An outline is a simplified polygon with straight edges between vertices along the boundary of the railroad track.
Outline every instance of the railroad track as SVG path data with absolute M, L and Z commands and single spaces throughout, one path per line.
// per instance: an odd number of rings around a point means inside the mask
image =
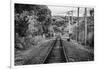
M 69 62 L 69 59 L 67 55 L 66 54 L 67 52 L 64 47 L 63 42 L 60 37 L 59 40 L 57 37 L 54 41 L 53 39 L 53 43 L 51 44 L 49 49 L 48 50 L 48 51 L 44 57 L 39 63 L 37 62 L 36 65 L 38 63 L 38 64 L 42 64 L 53 63 L 58 63 Z M 32 59 L 26 60 L 23 64 L 23 65 L 34 64 L 36 63 L 33 62 L 35 61 L 31 61 L 35 58 L 30 58 Z
M 52 63 L 58 63 L 69 62 L 68 56 L 66 54 L 66 50 L 65 49 L 62 41 L 60 37 L 59 40 L 57 37 L 56 40 L 55 39 L 51 46 L 46 55 L 42 62 L 43 64 Z

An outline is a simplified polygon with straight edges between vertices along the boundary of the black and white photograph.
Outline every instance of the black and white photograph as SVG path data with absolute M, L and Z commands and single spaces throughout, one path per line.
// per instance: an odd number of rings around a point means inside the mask
M 36 4 L 18 3 L 14 3 L 14 12 L 13 10 L 14 16 L 14 47 L 14 64 L 15 66 L 32 65 L 44 64 L 65 63 L 81 62 L 85 62 L 94 61 L 94 21 L 94 8 L 90 7 L 85 7 L 77 6 L 79 7 L 64 5 L 66 6 L 54 5 L 48 5 Z

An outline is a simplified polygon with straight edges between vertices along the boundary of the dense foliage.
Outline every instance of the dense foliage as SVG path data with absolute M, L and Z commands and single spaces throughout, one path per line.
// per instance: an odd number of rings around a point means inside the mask
M 40 39 L 39 37 L 39 39 L 35 39 L 35 36 L 39 36 L 37 37 L 44 35 L 48 33 L 48 28 L 51 22 L 51 12 L 48 8 L 47 6 L 43 5 L 38 5 L 24 4 L 17 4 L 16 2 L 15 7 L 15 18 L 14 22 L 15 24 L 14 23 L 15 27 L 15 49 L 27 49 L 37 43 Z

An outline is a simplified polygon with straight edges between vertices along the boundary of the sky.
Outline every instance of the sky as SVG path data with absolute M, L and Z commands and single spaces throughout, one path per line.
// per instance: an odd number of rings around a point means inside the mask
M 73 9 L 73 16 L 77 16 L 77 8 L 73 7 L 69 7 L 57 6 L 49 6 L 47 7 L 51 10 L 51 14 L 54 15 L 58 15 L 65 16 L 67 13 L 67 11 L 72 11 Z M 84 8 L 80 8 L 79 16 L 83 16 L 84 12 Z M 89 15 L 89 12 L 87 12 L 87 15 Z M 86 9 L 89 10 L 91 8 Z

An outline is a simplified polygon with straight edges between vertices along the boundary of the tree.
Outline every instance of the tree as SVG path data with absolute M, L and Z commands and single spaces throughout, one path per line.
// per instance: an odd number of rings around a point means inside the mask
M 26 16 L 22 18 L 18 18 L 18 20 L 15 20 L 15 33 L 18 33 L 20 37 L 22 37 L 26 36 L 26 32 L 28 28 L 28 24 L 29 25 L 27 17 Z
M 51 12 L 48 8 L 47 6 L 43 5 L 38 5 L 24 4 L 17 4 L 16 2 L 15 7 L 15 15 L 19 14 L 18 15 L 17 17 L 16 15 L 15 22 L 15 29 L 16 31 L 15 32 L 19 34 L 19 35 L 23 37 L 23 36 L 27 35 L 25 34 L 28 29 L 29 21 L 30 20 L 26 20 L 30 18 L 29 17 L 33 15 L 37 17 L 36 20 L 37 22 L 35 23 L 38 23 L 34 25 L 39 25 L 35 27 L 40 28 L 38 30 L 40 35 L 41 32 L 41 35 L 44 34 L 48 33 L 48 26 L 50 25 L 51 21 Z M 33 10 L 34 12 L 33 14 L 29 14 L 32 13 Z
M 37 22 L 38 20 L 40 24 L 38 25 L 42 25 L 41 26 L 43 32 L 42 33 L 43 36 L 43 34 L 47 34 L 48 32 L 48 28 L 51 23 L 51 13 L 49 9 L 47 8 L 43 8 L 45 9 L 40 9 L 37 14 L 38 18 L 37 17 Z
M 90 16 L 94 16 L 94 9 L 92 9 L 88 12 L 90 12 Z

